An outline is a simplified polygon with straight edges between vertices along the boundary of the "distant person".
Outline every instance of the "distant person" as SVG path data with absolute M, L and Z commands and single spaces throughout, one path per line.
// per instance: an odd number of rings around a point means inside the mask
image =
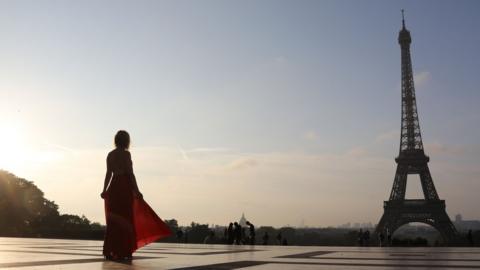
M 261 243 L 264 245 L 268 245 L 269 240 L 269 236 L 268 232 L 265 231 L 265 232 L 262 238 L 263 242 Z
M 228 227 L 225 227 L 222 240 L 221 242 L 224 244 L 228 244 Z
M 241 242 L 242 244 L 246 244 L 247 242 L 247 237 L 245 232 L 245 228 L 243 227 L 241 227 Z
M 242 229 L 240 225 L 236 222 L 234 222 L 234 244 L 239 245 L 241 244 L 242 240 Z
M 278 233 L 276 237 L 277 244 L 280 245 L 282 244 L 282 236 L 281 232 L 278 232 Z
M 474 245 L 473 233 L 472 230 L 469 230 L 467 235 L 467 239 L 470 246 L 473 247 Z
M 384 235 L 381 231 L 378 235 L 379 242 L 379 246 L 382 247 L 385 239 L 385 236 Z
M 105 200 L 106 222 L 106 229 L 103 250 L 103 254 L 107 260 L 131 260 L 133 252 L 139 248 L 158 239 L 171 235 L 171 232 L 167 225 L 161 220 L 143 199 L 143 195 L 138 188 L 132 165 L 131 155 L 128 150 L 130 145 L 130 136 L 126 131 L 120 130 L 115 136 L 115 149 L 110 152 L 107 157 L 107 170 L 105 178 L 103 190 L 100 197 Z
M 251 222 L 247 221 L 246 223 L 249 227 L 249 241 L 250 245 L 255 245 L 256 240 L 255 239 L 255 228 L 253 224 Z
M 363 242 L 364 238 L 364 234 L 362 229 L 360 229 L 357 236 L 358 245 L 361 246 L 363 246 L 364 240 Z
M 227 243 L 231 245 L 232 244 L 234 243 L 234 237 L 235 239 L 234 234 L 235 236 L 234 232 L 233 223 L 230 223 L 227 229 Z
M 176 233 L 177 241 L 180 242 L 181 242 L 181 240 L 183 237 L 183 232 L 180 228 Z
M 387 232 L 387 246 L 392 246 L 392 235 L 388 229 Z
M 363 242 L 364 246 L 369 246 L 370 236 L 370 231 L 368 230 L 366 230 L 363 235 Z
M 185 231 L 184 238 L 184 243 L 189 243 L 189 232 L 187 231 Z

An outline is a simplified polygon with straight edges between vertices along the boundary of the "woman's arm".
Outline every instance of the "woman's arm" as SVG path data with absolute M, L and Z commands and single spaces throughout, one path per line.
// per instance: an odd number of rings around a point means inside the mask
M 132 170 L 132 173 L 130 175 L 134 188 L 134 191 L 137 196 L 137 197 L 142 198 L 143 196 L 141 192 L 139 190 L 137 183 L 136 178 Z
M 105 195 L 107 188 L 112 176 L 112 172 L 108 156 L 107 159 L 107 169 L 105 177 L 103 190 L 100 197 L 105 198 Z
M 143 196 L 141 192 L 139 190 L 134 172 L 133 171 L 133 167 L 132 163 L 131 156 L 130 152 L 126 152 L 128 153 L 128 167 L 129 175 L 133 185 L 135 195 L 140 198 L 144 197 Z

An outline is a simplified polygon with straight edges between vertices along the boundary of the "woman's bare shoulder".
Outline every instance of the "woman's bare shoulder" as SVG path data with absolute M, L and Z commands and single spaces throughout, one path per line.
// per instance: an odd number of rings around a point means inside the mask
M 121 152 L 123 152 L 118 149 L 114 149 L 110 151 L 107 156 L 107 160 L 117 159 L 122 157 L 123 156 Z
M 107 155 L 107 158 L 111 158 L 112 156 L 116 155 L 116 149 L 111 150 Z
M 129 151 L 127 150 L 119 149 L 115 149 L 111 151 L 108 154 L 107 158 L 114 157 L 122 158 L 125 157 L 131 157 L 131 155 Z

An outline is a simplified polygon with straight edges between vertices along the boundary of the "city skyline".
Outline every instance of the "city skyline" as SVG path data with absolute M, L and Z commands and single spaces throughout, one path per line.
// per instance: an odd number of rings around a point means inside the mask
M 135 173 L 144 196 L 163 219 L 177 218 L 181 224 L 196 222 L 225 224 L 244 211 L 255 224 L 279 226 L 299 223 L 303 218 L 309 226 L 335 226 L 349 221 L 376 222 L 383 210 L 381 204 L 388 198 L 395 170 L 394 156 L 398 155 L 400 130 L 400 49 L 396 39 L 401 26 L 400 9 L 405 8 L 407 25 L 412 35 L 412 61 L 425 153 L 431 157 L 429 165 L 440 197 L 446 200 L 448 214 L 462 213 L 470 219 L 480 219 L 480 215 L 475 207 L 478 203 L 480 146 L 478 142 L 480 113 L 477 69 L 480 57 L 476 49 L 480 36 L 473 34 L 480 26 L 476 12 L 480 6 L 476 1 L 407 1 L 358 3 L 354 1 L 306 1 L 299 5 L 292 1 L 238 2 L 226 3 L 209 1 L 195 2 L 157 1 L 55 2 L 16 1 L 0 3 L 0 116 L 0 168 L 33 182 L 59 205 L 62 213 L 83 214 L 91 220 L 104 223 L 103 202 L 99 196 L 105 171 L 105 156 L 113 147 L 113 136 L 118 129 L 130 131 L 133 143 L 131 149 Z M 420 184 L 410 180 L 406 191 L 409 198 L 420 196 Z

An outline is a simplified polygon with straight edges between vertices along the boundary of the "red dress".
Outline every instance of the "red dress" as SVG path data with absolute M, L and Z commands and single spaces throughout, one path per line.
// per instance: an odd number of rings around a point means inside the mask
M 168 227 L 156 214 L 144 200 L 135 196 L 133 192 L 134 188 L 129 176 L 125 174 L 113 176 L 105 197 L 106 229 L 103 251 L 103 255 L 115 258 L 122 258 L 129 257 L 135 250 L 156 240 L 171 235 L 171 231 Z

